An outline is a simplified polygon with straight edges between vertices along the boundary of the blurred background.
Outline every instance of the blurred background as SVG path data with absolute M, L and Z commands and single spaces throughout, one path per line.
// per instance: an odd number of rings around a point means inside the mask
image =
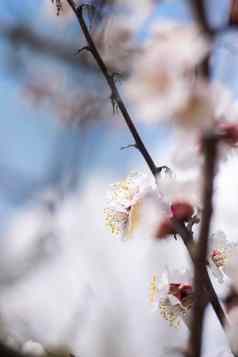
M 0 308 L 1 336 L 4 341 L 21 350 L 28 339 L 38 342 L 52 350 L 60 346 L 81 356 L 128 356 L 133 353 L 139 356 L 160 356 L 169 355 L 164 338 L 172 334 L 175 344 L 188 335 L 186 331 L 171 331 L 167 323 L 152 315 L 147 305 L 147 289 L 151 272 L 163 262 L 182 259 L 184 252 L 173 252 L 165 246 L 158 252 L 153 243 L 142 239 L 125 245 L 111 237 L 104 227 L 103 212 L 108 185 L 126 175 L 132 170 L 147 169 L 137 151 L 119 149 L 133 142 L 120 115 L 113 112 L 108 89 L 91 56 L 86 51 L 76 56 L 77 50 L 85 45 L 78 23 L 65 2 L 60 15 L 56 15 L 56 6 L 49 0 L 34 1 L 2 0 L 0 4 L 0 90 L 1 112 L 0 130 L 1 134 L 0 149 L 0 253 L 0 283 L 1 287 Z M 185 22 L 192 20 L 192 12 L 188 1 L 172 0 L 150 1 L 138 2 L 105 2 L 97 16 L 88 15 L 87 20 L 94 39 L 109 69 L 120 74 L 118 85 L 123 94 L 123 86 L 130 71 L 130 65 L 138 47 L 149 35 L 150 27 L 154 22 L 169 19 Z M 237 32 L 232 30 L 218 37 L 212 60 L 212 75 L 227 83 L 236 96 L 237 87 L 234 72 L 238 50 L 233 40 Z M 169 128 L 163 126 L 147 127 L 138 120 L 137 125 L 152 155 L 162 164 L 173 134 Z M 214 26 L 221 26 L 229 20 L 230 0 L 211 0 L 207 9 Z M 226 340 L 217 326 L 219 339 L 209 345 L 210 356 L 214 356 L 213 349 L 222 350 Z

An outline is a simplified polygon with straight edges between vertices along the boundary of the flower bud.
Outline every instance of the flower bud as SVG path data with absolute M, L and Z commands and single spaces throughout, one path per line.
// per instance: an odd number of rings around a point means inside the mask
M 171 210 L 174 218 L 180 221 L 188 221 L 192 216 L 194 212 L 194 210 L 192 206 L 189 202 L 183 201 L 176 201 L 171 204 Z
M 222 122 L 218 124 L 218 129 L 222 140 L 226 143 L 232 146 L 236 146 L 238 143 L 238 124 L 236 123 L 234 123 Z
M 170 217 L 167 217 L 161 222 L 155 236 L 158 239 L 163 239 L 170 235 L 176 234 L 176 231 Z
M 170 294 L 174 295 L 178 300 L 182 302 L 182 300 L 192 294 L 192 286 L 189 284 L 187 284 L 171 283 L 169 289 Z

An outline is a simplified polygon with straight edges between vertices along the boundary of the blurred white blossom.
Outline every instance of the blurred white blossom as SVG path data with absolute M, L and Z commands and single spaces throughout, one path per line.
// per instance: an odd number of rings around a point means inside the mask
M 165 212 L 169 213 L 172 202 L 177 201 L 188 201 L 192 205 L 196 207 L 200 207 L 200 200 L 201 196 L 200 192 L 201 192 L 200 178 L 196 176 L 189 177 L 189 175 L 176 175 L 176 173 L 168 174 L 165 173 L 158 176 L 157 181 L 159 196 Z
M 202 94 L 198 95 L 198 89 L 200 86 L 194 84 L 194 74 L 195 66 L 201 62 L 208 50 L 208 45 L 196 27 L 191 25 L 185 25 L 174 23 L 165 22 L 158 25 L 152 30 L 151 38 L 145 44 L 139 56 L 135 58 L 132 76 L 127 85 L 127 91 L 131 99 L 135 101 L 138 106 L 142 117 L 146 120 L 156 121 L 174 116 L 182 111 L 187 113 L 186 106 L 191 103 L 192 98 L 191 93 L 193 93 L 193 102 L 201 100 Z

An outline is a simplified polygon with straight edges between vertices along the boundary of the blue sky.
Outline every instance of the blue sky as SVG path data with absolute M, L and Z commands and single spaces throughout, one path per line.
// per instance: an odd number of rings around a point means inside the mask
M 31 181 L 46 181 L 54 165 L 55 153 L 63 144 L 68 162 L 74 160 L 73 150 L 83 150 L 80 146 L 80 135 L 74 133 L 68 129 L 63 129 L 58 123 L 54 115 L 43 108 L 34 108 L 30 106 L 22 99 L 21 88 L 16 80 L 2 67 L 0 74 L 1 119 L 0 126 L 1 131 L 0 154 L 0 168 L 5 165 L 15 173 L 21 174 L 29 180 L 29 190 L 32 190 Z M 88 175 L 88 170 L 95 168 L 102 170 L 115 170 L 115 156 L 123 162 L 122 172 L 126 171 L 132 162 L 141 163 L 141 158 L 138 158 L 138 153 L 131 150 L 129 154 L 119 151 L 120 147 L 131 142 L 130 135 L 127 131 L 120 130 L 120 135 L 113 135 L 106 125 L 96 126 L 84 141 L 84 175 Z M 80 33 L 77 25 L 61 33 L 61 27 L 57 25 L 57 20 L 52 26 L 48 23 L 42 26 L 42 19 L 38 14 L 38 9 L 34 0 L 25 0 L 24 5 L 18 0 L 0 2 L 0 8 L 1 18 L 7 23 L 13 23 L 17 18 L 22 17 L 26 23 L 34 24 L 34 27 L 47 34 L 54 29 L 54 36 L 70 36 L 72 32 L 76 34 Z M 187 2 L 182 0 L 172 0 L 159 7 L 144 25 L 139 34 L 141 40 L 149 34 L 149 25 L 155 21 L 161 21 L 165 16 L 181 21 L 187 21 L 191 19 L 191 14 L 187 6 Z M 227 51 L 223 49 L 216 51 L 215 63 L 216 67 L 215 74 L 236 89 L 236 79 L 230 66 L 227 67 L 227 63 L 234 64 L 234 57 Z M 210 12 L 215 20 L 216 25 L 221 23 L 227 18 L 228 0 L 212 0 Z M 151 149 L 158 140 L 158 132 L 150 128 L 142 128 L 145 140 Z M 2 206 L 4 212 L 4 205 L 15 205 L 11 201 L 14 195 L 12 190 L 10 197 L 6 195 L 4 184 L 3 183 L 0 192 L 0 216 Z M 13 181 L 16 192 L 21 189 L 21 182 L 18 177 L 14 177 Z M 6 53 L 6 46 L 0 37 L 0 50 Z M 163 142 L 163 136 L 168 137 L 163 130 L 159 136 L 160 141 Z M 31 55 L 29 51 L 29 61 L 32 61 Z M 65 164 L 62 163 L 62 170 Z M 24 200 L 24 196 L 19 196 Z M 104 139 L 105 145 L 102 144 Z

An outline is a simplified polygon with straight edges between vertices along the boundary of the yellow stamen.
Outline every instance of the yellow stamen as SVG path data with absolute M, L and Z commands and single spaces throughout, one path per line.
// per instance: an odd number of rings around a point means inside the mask
M 140 222 L 141 214 L 141 205 L 142 207 L 141 201 L 138 201 L 137 203 L 130 208 L 128 226 L 127 224 L 127 229 L 125 233 L 126 240 L 127 239 L 131 239 L 133 235 L 133 234 L 138 227 Z
M 154 274 L 152 278 L 152 280 L 150 284 L 149 293 L 149 300 L 151 304 L 153 304 L 157 302 L 158 298 L 159 288 L 158 290 L 157 276 Z

